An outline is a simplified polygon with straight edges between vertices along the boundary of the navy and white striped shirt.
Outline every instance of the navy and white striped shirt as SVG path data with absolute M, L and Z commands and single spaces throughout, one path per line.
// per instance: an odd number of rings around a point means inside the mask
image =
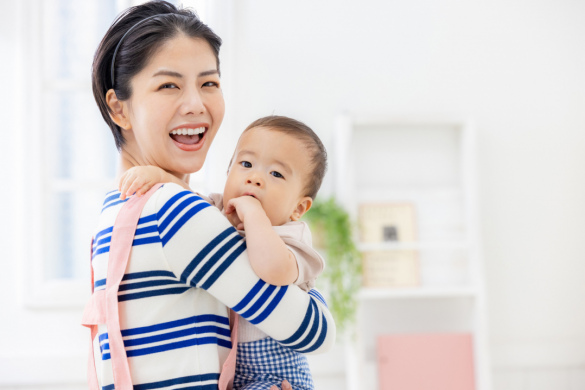
M 118 295 L 121 328 L 135 390 L 188 388 L 205 390 L 216 389 L 220 370 L 231 348 L 228 306 L 283 345 L 302 353 L 323 352 L 332 347 L 335 337 L 335 324 L 321 296 L 303 293 L 297 286 L 272 286 L 259 279 L 252 270 L 247 257 L 245 241 L 217 209 L 192 192 L 186 191 L 177 185 L 169 183 L 160 188 L 146 203 L 139 220 L 128 265 Z M 92 249 L 92 261 L 95 291 L 105 288 L 111 235 L 115 219 L 124 202 L 117 191 L 106 195 Z M 99 324 L 94 346 L 98 379 L 103 390 L 114 389 L 106 324 Z

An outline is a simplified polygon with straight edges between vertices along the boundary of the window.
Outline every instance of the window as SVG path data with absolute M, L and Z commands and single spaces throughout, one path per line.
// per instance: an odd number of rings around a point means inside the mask
M 90 291 L 89 284 L 90 265 L 89 261 L 90 241 L 105 193 L 115 189 L 118 157 L 113 138 L 96 105 L 91 91 L 91 66 L 94 53 L 103 35 L 120 11 L 139 2 L 115 0 L 28 0 L 27 5 L 32 12 L 26 14 L 31 27 L 25 40 L 27 50 L 24 54 L 27 79 L 25 83 L 30 94 L 25 97 L 24 108 L 22 154 L 26 164 L 25 172 L 30 182 L 26 183 L 27 202 L 24 210 L 26 231 L 21 234 L 26 253 L 25 276 L 27 283 L 26 303 L 30 306 L 77 306 L 85 302 Z M 183 4 L 197 9 L 199 15 L 203 18 L 205 1 L 201 0 Z M 207 175 L 200 171 L 191 180 L 204 189 Z
M 41 115 L 43 146 L 42 150 L 45 203 L 45 252 L 46 256 L 43 276 L 47 279 L 66 279 L 87 278 L 88 272 L 87 258 L 88 250 L 88 239 L 91 235 L 92 223 L 99 212 L 100 200 L 112 185 L 116 172 L 117 154 L 109 128 L 105 124 L 93 99 L 90 76 L 93 54 L 100 40 L 117 13 L 115 0 L 86 1 L 82 2 L 71 0 L 51 0 L 42 2 L 42 108 Z M 91 19 L 86 15 L 95 15 Z

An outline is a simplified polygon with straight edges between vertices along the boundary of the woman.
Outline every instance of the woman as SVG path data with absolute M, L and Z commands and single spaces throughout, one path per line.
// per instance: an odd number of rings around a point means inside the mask
M 294 286 L 274 287 L 260 280 L 250 268 L 244 242 L 222 214 L 193 193 L 173 184 L 166 184 L 155 192 L 145 205 L 134 236 L 130 258 L 118 294 L 119 323 L 134 389 L 164 389 L 178 386 L 193 389 L 216 389 L 221 368 L 230 350 L 228 306 L 288 348 L 306 353 L 326 351 L 336 338 L 334 323 L 325 305 Z M 95 99 L 114 136 L 124 170 L 140 165 L 155 165 L 186 181 L 191 173 L 200 170 L 224 115 L 224 102 L 220 86 L 218 54 L 221 40 L 193 14 L 165 2 L 153 2 L 131 8 L 117 19 L 105 35 L 94 57 L 92 81 Z M 92 259 L 95 294 L 105 287 L 108 270 L 112 227 L 123 204 L 115 190 L 106 197 L 94 239 Z M 104 323 L 98 323 L 94 344 L 98 382 L 102 389 L 113 389 L 113 377 L 119 375 L 111 367 L 115 352 L 110 353 L 108 332 L 116 333 Z

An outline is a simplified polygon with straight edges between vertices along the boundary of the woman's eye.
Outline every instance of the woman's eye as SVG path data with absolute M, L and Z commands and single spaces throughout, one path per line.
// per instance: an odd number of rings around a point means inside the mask
M 252 166 L 253 165 L 249 162 L 247 161 L 243 161 L 240 163 L 243 167 L 247 168 L 251 168 Z
M 203 87 L 219 87 L 219 83 L 214 81 L 209 81 L 205 83 L 204 82 Z
M 171 83 L 166 83 L 168 84 L 164 84 L 159 87 L 159 89 L 173 89 L 178 88 L 175 84 Z
M 284 176 L 278 172 L 276 171 L 272 171 L 271 174 L 272 175 L 275 177 L 280 178 L 284 178 Z

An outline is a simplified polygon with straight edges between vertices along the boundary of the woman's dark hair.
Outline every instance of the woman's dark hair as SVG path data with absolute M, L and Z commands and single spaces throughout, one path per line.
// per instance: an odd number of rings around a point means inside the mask
M 110 128 L 114 136 L 116 147 L 120 150 L 125 142 L 120 127 L 114 123 L 110 116 L 110 109 L 106 101 L 106 94 L 109 89 L 114 89 L 118 100 L 123 101 L 131 97 L 131 79 L 147 65 L 148 61 L 162 45 L 179 34 L 183 34 L 189 37 L 204 39 L 210 46 L 216 58 L 217 68 L 219 72 L 219 51 L 222 40 L 189 9 L 180 9 L 165 1 L 151 1 L 140 5 L 129 8 L 117 17 L 106 33 L 99 45 L 94 57 L 92 68 L 92 86 L 94 97 L 104 119 Z M 111 74 L 112 62 L 113 61 L 114 83 Z M 114 58 L 114 52 L 120 43 Z
M 257 119 L 253 122 L 244 130 L 242 134 L 253 128 L 262 127 L 289 135 L 303 142 L 309 151 L 311 159 L 310 163 L 311 171 L 306 180 L 303 196 L 308 196 L 315 199 L 327 169 L 327 152 L 322 142 L 313 130 L 305 124 L 297 120 L 284 116 L 272 115 Z

